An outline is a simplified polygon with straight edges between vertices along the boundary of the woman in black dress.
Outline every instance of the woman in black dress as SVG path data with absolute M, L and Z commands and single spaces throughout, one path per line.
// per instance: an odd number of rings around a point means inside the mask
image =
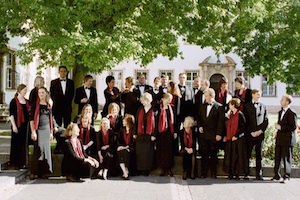
M 62 175 L 65 176 L 68 181 L 75 182 L 83 182 L 80 178 L 85 176 L 89 174 L 91 179 L 94 170 L 99 167 L 99 162 L 95 159 L 87 155 L 84 150 L 84 147 L 81 140 L 79 139 L 78 138 L 80 130 L 79 129 L 77 124 L 73 123 L 71 123 L 67 128 L 64 134 L 64 135 L 67 139 L 65 140 L 65 144 L 64 157 L 62 161 Z
M 89 114 L 88 113 L 81 116 L 81 118 L 79 126 L 79 140 L 80 138 L 83 144 L 83 147 L 88 156 L 96 157 L 97 153 L 96 146 L 96 133 L 94 128 L 91 124 L 91 118 Z
M 98 174 L 100 178 L 102 178 L 105 180 L 107 180 L 108 173 L 112 168 L 114 161 L 115 154 L 114 149 L 114 134 L 111 128 L 110 127 L 110 123 L 109 119 L 105 118 L 103 118 L 101 122 L 100 132 L 96 135 L 97 142 L 97 146 L 98 154 L 100 162 L 100 170 Z
M 20 84 L 17 88 L 17 92 L 12 100 L 11 100 L 9 109 L 10 113 L 10 117 L 12 134 L 11 140 L 10 159 L 10 165 L 15 168 L 18 169 L 22 168 L 26 168 L 28 163 L 28 138 L 27 133 L 28 135 L 29 115 L 29 110 L 30 108 L 29 103 L 25 96 L 27 92 L 27 88 L 25 84 Z
M 120 132 L 118 140 L 117 148 L 117 152 L 118 158 L 120 165 L 120 167 L 123 173 L 122 177 L 126 180 L 128 180 L 129 175 L 130 159 L 134 150 L 133 132 L 134 130 L 134 116 L 129 114 L 126 114 L 123 120 L 123 126 Z
M 31 167 L 31 178 L 38 178 L 36 177 L 47 178 L 48 173 L 52 173 L 52 163 L 50 142 L 53 138 L 53 134 L 57 129 L 54 124 L 51 107 L 49 103 L 49 94 L 46 88 L 42 87 L 38 89 L 38 98 L 36 102 L 31 109 L 30 121 L 31 133 L 31 138 L 34 142 L 34 150 Z
M 172 106 L 171 107 L 172 96 L 170 93 L 166 93 L 161 100 L 161 102 L 158 113 L 157 118 L 157 157 L 158 165 L 161 169 L 162 170 L 160 175 L 162 176 L 167 175 L 173 176 L 171 169 L 173 165 L 173 141 L 177 136 L 177 135 L 174 131 L 174 114 Z
M 113 131 L 115 135 L 115 139 L 117 139 L 121 128 L 122 128 L 122 116 L 118 113 L 120 113 L 120 109 L 119 105 L 115 103 L 111 103 L 108 108 L 108 115 L 105 117 L 108 118 L 110 122 L 110 126 Z
M 179 132 L 180 137 L 181 151 L 180 151 L 183 157 L 183 180 L 185 180 L 188 178 L 194 179 L 195 177 L 195 171 L 197 170 L 196 165 L 195 155 L 196 153 L 196 134 L 193 128 L 195 123 L 193 118 L 191 117 L 186 117 L 183 123 L 183 129 Z
M 229 103 L 229 107 L 230 111 L 228 115 L 227 127 L 226 136 L 225 140 L 226 140 L 225 152 L 224 161 L 224 171 L 229 174 L 229 179 L 233 179 L 233 175 L 239 181 L 239 175 L 244 174 L 244 175 L 248 174 L 247 153 L 245 146 L 246 146 L 245 137 L 245 129 L 246 123 L 245 118 L 242 112 L 238 110 L 240 104 L 240 100 L 234 97 Z
M 252 99 L 251 89 L 247 88 L 246 89 L 245 82 L 245 78 L 241 76 L 239 76 L 235 78 L 235 89 L 233 97 L 236 98 L 238 98 L 240 101 L 240 105 L 239 110 L 242 111 L 243 111 L 244 105 L 248 103 L 251 103 Z
M 136 135 L 133 136 L 136 138 L 136 158 L 137 170 L 143 175 L 148 176 L 153 166 L 154 151 L 155 131 L 155 113 L 153 107 L 151 106 L 152 96 L 147 92 L 145 92 L 140 99 L 143 106 L 140 107 L 137 113 L 136 122 Z
M 104 90 L 105 104 L 103 108 L 102 115 L 102 117 L 106 117 L 109 112 L 109 106 L 111 103 L 115 103 L 119 105 L 120 107 L 120 94 L 121 94 L 118 88 L 116 87 L 115 86 L 115 78 L 112 76 L 107 76 L 106 79 L 107 88 Z

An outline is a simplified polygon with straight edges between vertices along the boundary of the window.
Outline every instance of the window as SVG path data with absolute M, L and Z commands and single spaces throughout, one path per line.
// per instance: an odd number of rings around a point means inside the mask
M 169 80 L 169 81 L 173 81 L 174 79 L 174 70 L 159 70 L 159 76 L 162 77 L 160 76 L 164 75 L 168 76 Z
M 267 97 L 275 97 L 276 95 L 276 83 L 270 84 L 268 84 L 267 79 L 266 77 L 262 77 L 262 96 Z
M 109 73 L 109 75 L 114 76 L 115 80 L 115 87 L 119 88 L 120 90 L 124 88 L 123 77 L 123 71 L 121 70 L 111 70 Z
M 245 86 L 248 88 L 250 88 L 250 76 L 246 73 L 248 72 L 242 71 L 236 71 L 236 77 L 241 76 L 245 78 Z M 233 87 L 234 89 L 234 84 Z
M 9 51 L 6 56 L 6 88 L 9 89 L 16 89 L 18 83 L 19 75 L 16 71 L 16 57 L 13 51 Z
M 187 77 L 186 85 L 190 87 L 193 87 L 193 82 L 194 78 L 195 78 L 200 75 L 199 71 L 195 70 L 188 70 L 184 73 L 186 73 Z
M 148 78 L 149 71 L 148 70 L 138 69 L 140 70 L 135 70 L 135 74 L 136 82 L 137 83 L 138 78 L 142 73 L 145 77 L 145 83 L 148 84 L 148 80 L 149 76 Z

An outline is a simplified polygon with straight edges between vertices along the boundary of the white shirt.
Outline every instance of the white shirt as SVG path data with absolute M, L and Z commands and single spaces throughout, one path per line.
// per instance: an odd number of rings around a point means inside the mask
M 212 108 L 213 101 L 210 106 L 210 104 L 207 105 L 206 113 L 206 117 L 208 117 Z
M 66 89 L 66 84 L 67 80 L 65 79 L 60 79 L 60 81 L 62 89 L 63 94 L 65 95 Z
M 159 92 L 159 88 L 153 88 L 153 90 L 154 94 L 158 94 Z
M 91 90 L 85 87 L 84 89 L 86 94 L 87 98 L 90 99 L 90 94 Z
M 280 120 L 282 120 L 286 112 L 289 108 L 290 107 L 285 107 L 287 108 L 282 108 L 282 110 Z
M 141 95 L 144 94 L 145 88 L 145 86 L 143 85 L 141 86 L 139 86 L 139 88 Z

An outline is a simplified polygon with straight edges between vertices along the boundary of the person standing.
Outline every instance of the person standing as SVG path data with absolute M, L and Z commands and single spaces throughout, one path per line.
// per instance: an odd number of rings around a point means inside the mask
M 240 105 L 240 99 L 234 98 L 229 101 L 229 111 L 227 116 L 228 120 L 226 124 L 226 136 L 223 138 L 226 143 L 225 147 L 224 166 L 224 171 L 229 174 L 229 179 L 233 179 L 235 175 L 236 180 L 239 180 L 241 174 L 246 175 L 248 174 L 248 167 L 246 146 L 245 135 L 245 131 L 246 123 L 245 118 L 242 112 L 238 110 Z
M 53 102 L 53 109 L 52 107 L 54 117 L 58 126 L 62 126 L 65 128 L 69 125 L 71 121 L 72 107 L 72 103 L 74 96 L 74 81 L 68 78 L 67 79 L 68 71 L 66 67 L 67 66 L 60 66 L 59 69 L 59 78 L 56 79 L 51 81 L 50 90 L 50 95 Z
M 38 95 L 39 97 L 34 105 L 31 109 L 30 121 L 31 133 L 31 137 L 34 142 L 34 149 L 31 167 L 31 178 L 33 179 L 39 177 L 43 178 L 47 178 L 48 174 L 52 172 L 52 166 L 51 149 L 50 142 L 53 138 L 53 133 L 57 131 L 57 129 L 55 126 L 52 114 L 52 110 L 49 101 L 49 94 L 46 88 L 42 87 L 38 89 Z
M 143 175 L 148 176 L 153 166 L 154 150 L 155 132 L 156 128 L 155 119 L 155 113 L 153 108 L 151 105 L 152 98 L 151 94 L 146 92 L 142 95 L 140 99 L 142 104 L 137 113 L 136 120 L 136 129 L 134 137 L 136 140 L 136 154 L 137 170 Z
M 159 109 L 160 101 L 163 95 L 164 94 L 162 90 L 160 90 L 161 82 L 161 78 L 159 77 L 155 77 L 154 81 L 154 85 L 152 89 L 147 91 L 149 93 L 152 95 L 152 100 L 153 98 L 151 105 L 152 103 L 152 105 L 155 110 Z
M 151 86 L 146 84 L 145 76 L 144 74 L 140 74 L 138 77 L 138 84 L 136 86 L 137 90 L 138 88 L 139 94 L 139 98 L 146 92 L 152 89 L 152 87 Z
M 36 76 L 36 78 L 34 80 L 34 87 L 30 92 L 29 98 L 30 106 L 34 106 L 32 104 L 36 102 L 38 98 L 38 89 L 42 87 L 44 87 L 45 83 L 45 81 L 43 77 L 41 76 Z
M 27 138 L 29 121 L 29 109 L 30 111 L 29 101 L 25 97 L 27 92 L 27 88 L 25 84 L 20 84 L 17 88 L 17 92 L 12 100 L 11 100 L 9 108 L 12 134 L 11 137 L 10 160 L 9 165 L 17 169 L 26 168 L 28 164 L 28 142 Z
M 284 183 L 285 181 L 290 179 L 291 173 L 292 151 L 292 147 L 294 143 L 295 132 L 297 128 L 297 116 L 295 112 L 289 107 L 292 102 L 292 97 L 289 95 L 284 95 L 282 98 L 280 103 L 282 108 L 278 115 L 278 120 L 276 124 L 275 123 L 275 128 L 277 132 L 275 136 L 276 137 L 275 150 L 275 157 L 274 176 L 271 180 L 278 180 L 282 177 L 281 183 Z M 284 165 L 283 176 L 281 176 L 280 171 L 280 165 L 282 159 Z
M 115 86 L 115 78 L 112 76 L 107 76 L 106 79 L 107 88 L 104 90 L 105 104 L 103 108 L 102 114 L 101 112 L 102 117 L 106 117 L 108 113 L 108 108 L 111 103 L 115 103 L 119 105 L 120 107 L 120 94 L 121 94 L 118 88 L 116 87 Z
M 225 124 L 225 116 L 224 109 L 221 104 L 217 103 L 215 100 L 215 92 L 211 87 L 204 92 L 206 103 L 201 106 L 199 110 L 199 116 L 198 114 L 199 119 L 197 121 L 199 127 L 200 139 L 201 144 L 200 145 L 202 154 L 201 173 L 201 178 L 207 178 L 208 166 L 210 166 L 212 178 L 217 178 L 217 164 L 218 142 L 220 142 L 222 138 L 223 131 Z
M 256 179 L 259 180 L 263 180 L 262 167 L 261 160 L 262 162 L 262 147 L 264 138 L 264 134 L 268 126 L 268 116 L 266 108 L 260 101 L 259 103 L 261 96 L 261 91 L 257 90 L 258 89 L 253 89 L 251 93 L 252 93 L 252 102 L 250 103 L 245 104 L 243 113 L 244 113 L 246 120 L 247 124 L 246 129 L 246 137 L 248 153 L 248 159 L 252 158 L 251 157 L 253 148 L 255 149 L 256 165 Z
M 161 78 L 161 84 L 160 89 L 163 93 L 167 93 L 168 91 L 169 77 L 167 75 L 163 75 L 159 78 Z
M 239 110 L 243 111 L 244 104 L 251 103 L 252 99 L 251 90 L 252 89 L 246 88 L 245 83 L 245 78 L 241 76 L 239 76 L 235 78 L 235 89 L 233 97 L 235 98 L 239 98 L 241 102 Z
M 172 95 L 168 93 L 166 93 L 161 100 L 161 102 L 156 119 L 157 119 L 156 125 L 158 126 L 157 128 L 157 132 L 156 136 L 157 140 L 157 157 L 158 165 L 161 169 L 161 176 L 170 175 L 168 176 L 173 176 L 173 173 L 171 169 L 173 165 L 174 161 L 173 154 L 173 140 L 177 138 L 177 134 L 175 131 L 175 123 L 174 112 L 172 107 L 170 103 L 171 103 L 172 99 Z
M 125 88 L 121 95 L 121 99 L 122 103 L 124 103 L 125 106 L 124 111 L 124 115 L 126 114 L 130 114 L 134 116 L 136 115 L 138 109 L 140 104 L 139 101 L 139 92 L 137 88 L 135 88 L 132 77 L 127 77 L 125 80 Z
M 93 113 L 92 118 L 92 125 L 98 114 L 98 100 L 96 88 L 95 88 L 92 86 L 93 82 L 93 77 L 90 75 L 85 75 L 84 80 L 83 86 L 80 87 L 76 89 L 75 93 L 75 97 L 74 101 L 77 105 L 78 103 L 78 115 L 80 114 L 84 105 L 89 104 L 92 106 Z

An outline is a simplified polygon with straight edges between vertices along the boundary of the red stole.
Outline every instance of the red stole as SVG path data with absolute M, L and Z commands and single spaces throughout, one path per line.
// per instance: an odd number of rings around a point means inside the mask
M 138 122 L 137 127 L 138 125 L 137 131 L 138 129 L 138 135 L 142 135 L 146 134 L 151 135 L 154 133 L 155 127 L 155 119 L 153 110 L 151 107 L 150 110 L 146 114 L 144 108 L 143 108 L 139 110 L 137 118 L 138 118 Z M 144 125 L 144 115 L 146 115 L 147 119 L 146 125 L 145 123 Z M 145 125 L 146 126 L 146 133 L 144 133 L 145 129 Z
M 164 109 L 162 104 L 161 103 L 160 112 L 158 123 L 158 129 L 159 133 L 163 133 L 163 132 L 167 131 L 169 125 L 170 129 L 172 135 L 174 132 L 174 117 L 173 110 L 171 106 L 172 105 L 168 105 L 168 108 L 170 112 L 170 117 L 169 121 L 167 118 L 167 114 L 166 109 Z
M 191 128 L 189 133 L 186 132 L 184 128 L 184 146 L 188 148 L 192 148 L 193 144 L 193 141 L 192 128 Z
M 104 147 L 105 145 L 109 145 L 109 131 L 108 129 L 106 133 L 104 133 L 101 129 L 102 138 Z
M 37 130 L 38 128 L 39 123 L 40 109 L 40 101 L 41 100 L 37 99 L 36 104 L 34 116 L 34 129 Z M 53 128 L 53 124 L 52 111 L 50 106 L 48 103 L 48 109 L 50 110 L 49 119 L 50 129 L 52 132 Z
M 69 139 L 74 151 L 75 155 L 80 158 L 84 158 L 84 156 L 80 141 L 78 140 L 80 139 L 72 140 L 71 138 Z
M 84 145 L 88 144 L 90 141 L 90 125 L 88 125 L 88 127 L 86 129 L 85 138 L 84 136 L 84 132 L 82 124 L 80 124 L 80 128 L 79 137 L 83 142 Z
M 219 87 L 217 94 L 217 100 L 216 98 L 217 102 L 218 102 L 223 105 L 226 104 L 225 97 L 226 99 L 227 94 L 227 90 L 226 88 L 223 95 L 222 92 L 220 88 Z
M 126 146 L 130 144 L 131 140 L 131 131 L 130 129 L 128 133 L 126 130 L 126 128 L 123 128 L 123 136 L 125 143 Z
M 229 118 L 227 122 L 227 128 L 226 135 L 226 139 L 231 141 L 233 136 L 237 133 L 238 129 L 239 119 L 239 112 L 238 110 L 235 114 L 231 113 Z
M 21 124 L 25 122 L 25 118 L 24 114 L 25 114 L 22 106 L 17 97 L 15 97 L 16 104 L 17 108 L 17 127 L 20 128 Z M 28 102 L 26 100 L 25 98 L 25 100 L 27 109 L 29 111 L 30 108 Z

